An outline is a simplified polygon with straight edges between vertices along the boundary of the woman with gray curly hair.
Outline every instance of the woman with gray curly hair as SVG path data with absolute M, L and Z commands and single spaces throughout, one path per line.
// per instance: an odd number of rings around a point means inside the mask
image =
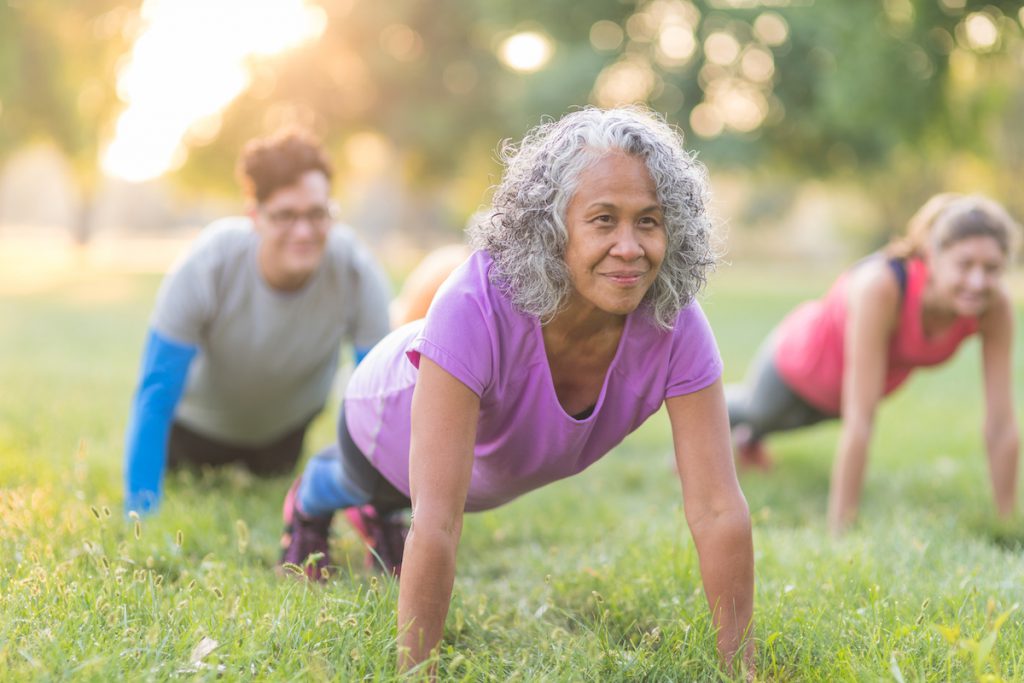
M 601 458 L 665 404 L 670 418 L 686 514 L 699 554 L 704 586 L 717 628 L 720 654 L 728 662 L 742 649 L 749 659 L 753 593 L 753 559 L 749 513 L 733 468 L 719 354 L 705 317 L 694 299 L 714 264 L 706 171 L 682 146 L 682 137 L 657 116 L 640 109 L 584 109 L 538 126 L 519 144 L 502 148 L 506 170 L 491 207 L 469 231 L 476 251 L 444 282 L 423 321 L 401 327 L 375 347 L 354 373 L 344 397 L 337 450 L 315 457 L 286 497 L 285 563 L 304 564 L 312 579 L 327 575 L 327 533 L 333 512 L 343 508 L 386 569 L 400 575 L 399 609 L 400 663 L 404 669 L 427 659 L 440 642 L 454 581 L 455 561 L 464 512 L 491 509 L 543 485 L 576 474 Z M 411 506 L 414 522 L 407 535 L 393 512 Z

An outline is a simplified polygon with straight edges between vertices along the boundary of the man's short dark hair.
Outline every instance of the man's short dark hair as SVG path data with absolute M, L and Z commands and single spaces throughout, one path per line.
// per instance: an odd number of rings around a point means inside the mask
M 294 184 L 308 171 L 321 171 L 330 182 L 333 172 L 332 166 L 321 143 L 312 135 L 305 130 L 290 128 L 266 137 L 251 140 L 243 148 L 237 166 L 237 175 L 245 193 L 259 202 L 263 202 L 277 190 Z

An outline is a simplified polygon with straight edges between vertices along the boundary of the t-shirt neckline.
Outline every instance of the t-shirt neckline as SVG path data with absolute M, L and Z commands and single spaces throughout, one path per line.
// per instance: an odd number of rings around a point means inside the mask
M 558 410 L 560 415 L 574 424 L 587 424 L 594 420 L 601 410 L 606 396 L 611 375 L 617 366 L 624 347 L 627 336 L 631 328 L 633 316 L 638 312 L 635 310 L 627 314 L 615 353 L 606 371 L 598 397 L 589 415 L 581 420 L 568 413 L 560 401 L 554 386 L 553 376 L 546 352 L 542 328 L 539 318 L 532 316 L 532 323 L 537 344 L 537 352 L 540 356 L 539 362 L 545 369 L 545 376 L 548 396 Z

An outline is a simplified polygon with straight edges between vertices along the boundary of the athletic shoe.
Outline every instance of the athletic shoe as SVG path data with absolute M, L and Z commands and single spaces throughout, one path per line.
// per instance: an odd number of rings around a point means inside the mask
M 386 573 L 396 576 L 400 576 L 405 543 L 409 528 L 403 511 L 399 510 L 383 516 L 371 504 L 345 509 L 345 516 L 369 547 L 365 565 L 371 569 L 381 569 Z
M 328 543 L 329 532 L 333 516 L 309 517 L 302 514 L 297 506 L 297 491 L 301 478 L 296 478 L 286 495 L 283 508 L 283 515 L 285 526 L 281 541 L 282 553 L 279 566 L 292 565 L 300 567 L 307 578 L 313 581 L 321 581 L 327 579 L 330 562 Z
M 732 432 L 733 441 L 738 463 L 741 468 L 756 469 L 769 472 L 774 466 L 774 460 L 759 438 L 754 438 L 750 427 L 746 425 L 739 425 Z

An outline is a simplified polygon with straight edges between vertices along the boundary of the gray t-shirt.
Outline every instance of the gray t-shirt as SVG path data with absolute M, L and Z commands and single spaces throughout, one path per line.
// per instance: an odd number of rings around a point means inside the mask
M 274 289 L 264 280 L 257 263 L 259 239 L 247 217 L 233 217 L 217 221 L 204 230 L 194 247 L 162 283 L 151 323 L 158 334 L 181 343 L 200 347 L 190 371 L 184 395 L 176 410 L 176 420 L 204 435 L 236 445 L 264 445 L 298 427 L 323 407 L 332 385 L 342 342 L 369 348 L 388 333 L 389 288 L 377 264 L 346 227 L 334 226 L 329 235 L 322 263 L 302 289 L 290 293 Z

